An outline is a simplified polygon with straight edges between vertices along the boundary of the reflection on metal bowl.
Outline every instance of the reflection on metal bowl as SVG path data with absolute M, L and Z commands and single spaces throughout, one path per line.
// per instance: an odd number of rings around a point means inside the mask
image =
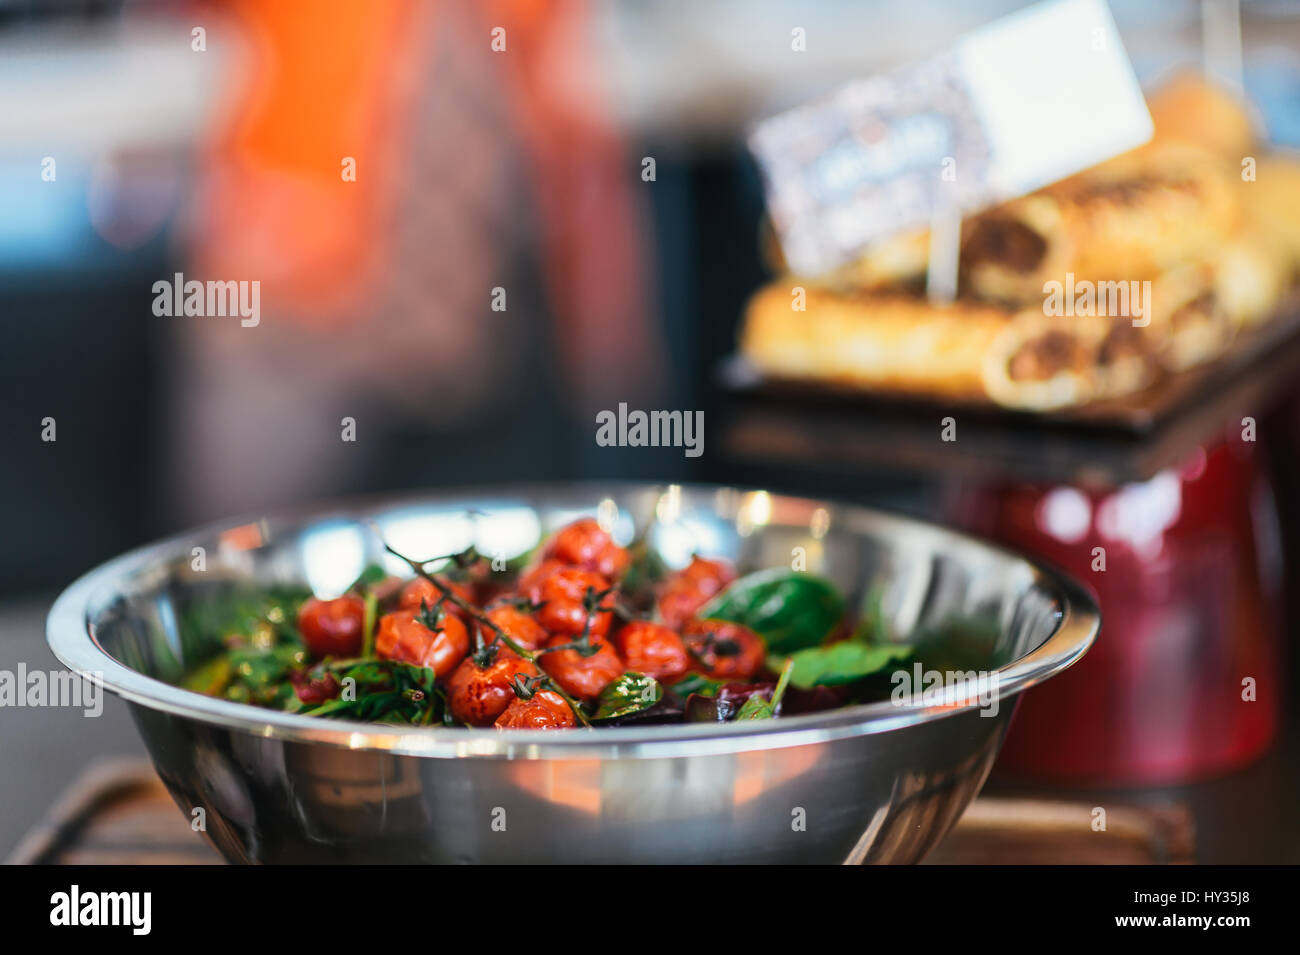
M 48 639 L 59 660 L 126 698 L 160 776 L 184 811 L 203 808 L 207 835 L 229 860 L 252 862 L 915 862 L 943 837 L 981 786 L 994 759 L 1020 691 L 1061 671 L 1085 653 L 1100 627 L 1096 608 L 1075 584 L 1005 551 L 936 527 L 859 507 L 731 488 L 603 484 L 494 490 L 366 500 L 211 528 L 134 551 L 84 576 L 65 591 L 49 614 Z M 870 594 L 900 642 L 954 619 L 981 621 L 990 637 L 976 666 L 995 675 L 996 707 L 975 699 L 901 706 L 888 701 L 747 724 L 684 724 L 551 732 L 402 727 L 335 721 L 265 710 L 193 694 L 170 684 L 188 663 L 177 620 L 193 600 L 240 585 L 308 584 L 321 593 L 339 589 L 383 553 L 361 521 L 370 520 L 415 553 L 446 553 L 472 542 L 484 553 L 511 557 L 530 549 L 541 536 L 582 513 L 594 514 L 624 542 L 641 530 L 669 564 L 682 564 L 694 550 L 733 559 L 744 569 L 789 564 L 796 553 L 859 604 Z M 205 567 L 194 571 L 195 547 L 204 547 Z

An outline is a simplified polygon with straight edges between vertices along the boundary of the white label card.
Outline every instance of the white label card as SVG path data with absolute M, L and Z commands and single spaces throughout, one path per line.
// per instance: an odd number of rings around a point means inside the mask
M 996 21 L 961 38 L 952 49 L 931 59 L 845 86 L 826 99 L 766 119 L 753 130 L 749 141 L 763 174 L 770 213 L 789 265 L 795 272 L 816 275 L 853 260 L 874 240 L 900 230 L 927 225 L 940 207 L 964 214 L 1049 184 L 1147 141 L 1154 130 L 1144 99 L 1104 0 L 1048 0 Z

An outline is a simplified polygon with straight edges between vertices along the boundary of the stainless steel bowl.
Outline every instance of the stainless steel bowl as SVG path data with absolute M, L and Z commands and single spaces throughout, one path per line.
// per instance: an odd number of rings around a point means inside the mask
M 61 662 L 126 699 L 161 777 L 178 803 L 232 862 L 915 862 L 942 838 L 983 784 L 1021 691 L 1068 667 L 1086 652 L 1100 627 L 1097 608 L 1075 583 L 995 547 L 924 523 L 859 507 L 729 488 L 601 484 L 383 498 L 218 526 L 135 550 L 81 577 L 60 596 L 48 617 L 48 643 Z M 670 565 L 683 563 L 692 551 L 729 557 L 745 568 L 802 563 L 834 580 L 854 601 L 872 595 L 899 640 L 955 618 L 981 622 L 989 634 L 982 699 L 964 692 L 928 705 L 872 704 L 742 726 L 693 724 L 555 732 L 409 728 L 334 721 L 273 712 L 194 694 L 170 684 L 189 663 L 177 620 L 189 602 L 237 584 L 307 583 L 322 595 L 341 590 L 365 564 L 383 558 L 379 543 L 360 521 L 372 518 L 398 548 L 423 558 L 475 543 L 483 553 L 512 557 L 576 515 L 595 513 L 626 541 L 640 528 Z

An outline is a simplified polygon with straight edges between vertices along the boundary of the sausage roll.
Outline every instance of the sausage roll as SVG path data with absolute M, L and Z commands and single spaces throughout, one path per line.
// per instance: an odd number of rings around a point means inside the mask
M 983 357 L 981 372 L 984 393 L 993 401 L 1005 407 L 1029 410 L 1049 410 L 1086 403 L 1098 396 L 1096 357 L 1109 323 L 1104 319 L 1051 316 L 1045 315 L 1041 308 L 1026 308 L 1009 321 Z
M 982 357 L 1010 320 L 1009 313 L 994 307 L 961 302 L 935 307 L 923 298 L 884 293 L 845 292 L 800 285 L 799 280 L 789 279 L 761 288 L 748 305 L 741 337 L 741 352 L 766 376 L 784 379 L 812 379 L 868 389 L 959 398 L 986 398 L 981 366 Z
M 1171 372 L 1181 371 L 1216 357 L 1233 337 L 1236 328 L 1214 289 L 1214 270 L 1206 264 L 1189 263 L 1170 270 L 1152 282 L 1149 307 L 1150 322 L 1141 331 L 1149 340 L 1162 365 Z
M 1221 163 L 1200 149 L 1172 143 L 1158 149 L 1122 157 L 1035 194 L 1009 202 L 970 221 L 963 241 L 962 264 L 967 289 L 978 298 L 1025 304 L 1042 297 L 1044 282 L 1063 281 L 1068 271 L 1079 281 L 1145 280 L 1190 257 L 1201 255 L 1235 230 L 1240 219 L 1239 195 Z

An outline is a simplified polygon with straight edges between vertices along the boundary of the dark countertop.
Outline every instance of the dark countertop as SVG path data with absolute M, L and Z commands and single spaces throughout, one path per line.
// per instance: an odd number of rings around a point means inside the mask
M 145 752 L 124 703 L 110 694 L 104 694 L 102 714 L 88 719 L 80 709 L 11 707 L 0 708 L 0 764 L 7 768 L 0 778 L 0 858 L 7 856 L 28 829 L 35 825 L 57 798 L 90 763 L 100 757 L 118 755 L 145 756 Z M 14 672 L 21 663 L 31 670 L 55 671 L 63 669 L 46 646 L 44 635 L 45 617 L 53 598 L 8 601 L 0 605 L 0 670 Z

